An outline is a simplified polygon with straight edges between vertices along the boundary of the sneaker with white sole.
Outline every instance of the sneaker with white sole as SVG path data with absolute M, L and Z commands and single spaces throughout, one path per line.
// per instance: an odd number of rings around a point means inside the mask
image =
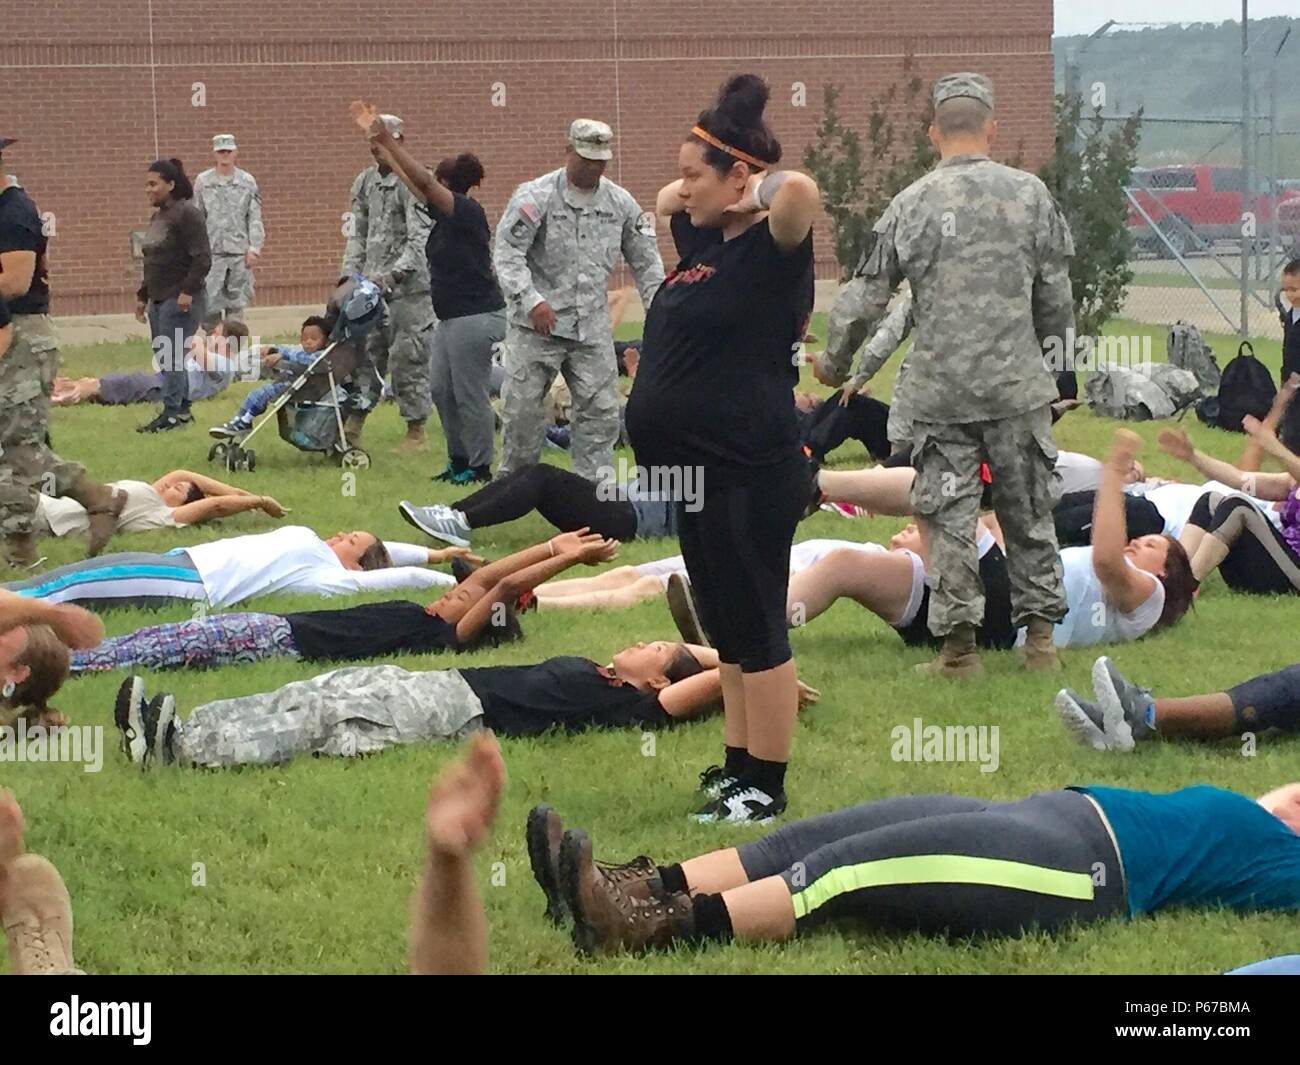
M 712 801 L 716 800 L 726 791 L 733 787 L 738 781 L 738 777 L 728 773 L 725 767 L 716 764 L 708 767 L 699 775 L 699 791 L 703 796 Z
M 142 710 L 143 728 L 147 745 L 146 763 L 156 760 L 168 765 L 174 761 L 171 743 L 175 727 L 175 697 L 169 693 L 160 693 L 147 703 Z
M 671 616 L 678 631 L 686 643 L 699 646 L 711 646 L 709 639 L 701 621 L 689 581 L 685 576 L 679 573 L 671 573 L 666 586 L 666 597 Z
M 406 521 L 429 536 L 460 547 L 469 547 L 472 532 L 462 513 L 442 504 L 422 507 L 415 506 L 408 501 L 403 500 L 399 504 L 399 512 Z
M 1101 656 L 1094 663 L 1091 676 L 1095 694 L 1105 716 L 1105 727 L 1108 738 L 1114 738 L 1120 749 L 1131 750 L 1137 740 L 1148 739 L 1155 731 L 1146 723 L 1147 710 L 1155 703 L 1151 690 L 1132 683 L 1123 676 L 1108 656 Z
M 147 753 L 147 744 L 143 720 L 143 711 L 146 701 L 144 678 L 133 674 L 120 685 L 115 699 L 114 720 L 121 736 L 121 749 L 133 763 L 143 764 Z
M 1097 704 L 1083 698 L 1073 690 L 1061 689 L 1055 697 L 1055 708 L 1065 728 L 1083 746 L 1100 751 L 1112 749 L 1105 732 L 1103 711 Z
M 755 786 L 738 782 L 696 813 L 693 818 L 700 823 L 733 823 L 766 824 L 785 811 L 787 803 L 786 794 L 782 792 L 774 796 Z

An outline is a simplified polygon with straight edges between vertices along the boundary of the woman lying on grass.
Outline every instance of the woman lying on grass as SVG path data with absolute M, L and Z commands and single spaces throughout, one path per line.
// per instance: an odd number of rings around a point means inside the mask
M 211 702 L 197 708 L 183 724 L 177 716 L 174 697 L 164 692 L 146 700 L 142 677 L 128 677 L 118 692 L 114 713 L 125 751 L 133 762 L 212 767 L 280 763 L 300 754 L 356 755 L 376 752 L 395 745 L 453 739 L 481 727 L 506 736 L 536 736 L 552 730 L 572 733 L 595 727 L 664 728 L 715 709 L 721 695 L 717 653 L 710 648 L 660 641 L 635 644 L 616 653 L 607 665 L 574 656 L 555 657 L 533 665 L 411 671 L 392 665 L 350 666 L 286 685 L 273 692 Z M 801 705 L 816 700 L 817 692 L 802 687 Z
M 103 626 L 97 617 L 78 607 L 34 601 L 0 590 L 0 726 L 13 726 L 19 717 L 25 717 L 30 725 L 50 726 L 66 724 L 66 717 L 49 706 L 48 701 L 59 689 L 68 674 L 69 647 L 82 648 L 96 644 L 103 638 Z
M 897 797 L 861 804 L 784 826 L 759 840 L 661 866 L 646 858 L 613 867 L 593 861 L 591 840 L 583 830 L 564 831 L 558 814 L 543 805 L 530 813 L 525 834 L 535 876 L 546 895 L 548 915 L 572 915 L 574 942 L 584 952 L 599 953 L 706 942 L 785 940 L 832 921 L 850 920 L 874 930 L 965 936 L 1011 936 L 1184 907 L 1246 911 L 1300 911 L 1300 789 L 1297 782 L 1255 799 L 1217 787 L 1195 786 L 1164 794 L 1110 787 L 1071 787 L 1005 803 L 943 794 Z
M 182 622 L 151 626 L 105 640 L 96 647 L 72 655 L 72 673 L 128 668 L 205 668 L 286 657 L 312 661 L 343 661 L 376 658 L 398 653 L 432 653 L 473 648 L 485 638 L 506 639 L 519 635 L 513 605 L 544 580 L 576 564 L 595 565 L 615 557 L 619 544 L 583 530 L 564 534 L 476 569 L 427 607 L 411 601 L 397 600 L 339 609 L 283 614 L 244 612 L 208 615 Z

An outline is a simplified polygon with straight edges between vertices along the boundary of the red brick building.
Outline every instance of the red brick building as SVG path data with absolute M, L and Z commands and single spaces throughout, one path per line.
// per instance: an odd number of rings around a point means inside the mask
M 124 312 L 132 309 L 140 264 L 130 257 L 129 234 L 146 223 L 145 166 L 158 155 L 181 157 L 193 175 L 210 164 L 210 137 L 232 131 L 240 144 L 240 163 L 261 182 L 268 238 L 258 280 L 258 304 L 317 302 L 334 279 L 342 248 L 341 217 L 352 178 L 368 161 L 365 144 L 345 112 L 350 99 L 363 97 L 406 119 L 408 141 L 427 160 L 470 149 L 484 160 L 488 178 L 479 193 L 494 223 L 514 184 L 560 165 L 568 121 L 577 116 L 604 119 L 616 129 L 616 157 L 607 172 L 646 205 L 673 174 L 679 141 L 727 74 L 750 70 L 765 75 L 774 90 L 768 118 L 784 143 L 786 164 L 797 165 L 820 117 L 823 84 L 838 84 L 846 119 L 862 129 L 871 100 L 900 78 L 904 55 L 913 54 L 923 78 L 962 68 L 986 72 L 996 83 L 1002 150 L 1036 166 L 1052 145 L 1052 0 L 1008 0 L 996 5 L 969 5 L 950 0 L 716 0 L 683 8 L 645 0 L 419 0 L 258 2 L 254 0 L 46 0 L 38 4 L 6 4 L 0 14 L 0 135 L 20 138 L 4 160 L 54 222 L 50 256 L 56 313 Z M 824 239 L 819 248 L 819 274 L 834 277 L 834 259 Z M 797 83 L 806 87 L 806 106 L 796 106 Z

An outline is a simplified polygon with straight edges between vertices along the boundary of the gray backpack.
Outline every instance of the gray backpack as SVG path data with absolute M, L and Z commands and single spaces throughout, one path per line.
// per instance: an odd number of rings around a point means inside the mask
M 1166 364 L 1153 364 L 1137 370 L 1111 364 L 1099 367 L 1090 373 L 1085 384 L 1085 394 L 1089 407 L 1100 416 L 1126 420 L 1157 420 L 1171 417 L 1196 401 L 1201 395 L 1200 385 L 1191 371 Z
M 1212 352 L 1203 341 L 1197 327 L 1180 319 L 1170 327 L 1167 336 L 1167 360 L 1170 365 L 1189 371 L 1196 377 L 1201 397 L 1216 395 L 1220 387 L 1221 371 Z

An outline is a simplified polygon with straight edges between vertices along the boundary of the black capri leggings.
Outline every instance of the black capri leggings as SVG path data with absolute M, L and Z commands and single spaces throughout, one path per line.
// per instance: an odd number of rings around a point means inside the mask
M 701 478 L 702 492 L 699 509 L 678 501 L 679 543 L 703 625 L 713 641 L 721 662 L 737 665 L 747 674 L 777 667 L 791 659 L 786 610 L 791 543 L 810 494 L 809 467 L 797 453 L 792 459 L 762 473 L 753 483 L 736 484 L 705 469 Z
M 758 841 L 740 845 L 738 855 L 750 882 L 780 874 L 791 892 L 798 929 L 837 917 L 864 920 L 876 928 L 966 937 L 977 934 L 1016 935 L 1034 927 L 1049 932 L 1070 922 L 1089 923 L 1126 910 L 1121 865 L 1110 835 L 1091 801 L 1080 792 L 1054 790 L 1011 803 L 940 794 L 898 797 L 857 805 L 785 826 Z
M 1227 693 L 1232 703 L 1235 716 L 1234 731 L 1260 730 L 1268 728 L 1276 728 L 1288 731 L 1300 730 L 1300 665 L 1292 665 L 1275 672 L 1255 677 L 1231 688 Z
M 452 505 L 464 514 L 471 529 L 493 526 L 523 517 L 534 511 L 561 531 L 571 531 L 585 527 L 602 536 L 626 542 L 636 538 L 637 520 L 633 505 L 625 500 L 598 498 L 596 484 L 576 474 L 552 465 L 540 463 L 522 466 Z
M 1219 568 L 1225 582 L 1233 590 L 1256 594 L 1300 593 L 1300 559 L 1277 530 L 1252 502 L 1242 497 L 1207 492 L 1198 499 L 1192 510 L 1188 523 L 1206 530 L 1230 547 Z
M 1054 521 L 1059 547 L 1090 546 L 1096 493 L 1090 490 L 1064 494 L 1054 509 Z M 1124 503 L 1127 534 L 1130 539 L 1145 535 L 1164 533 L 1165 522 L 1156 505 L 1145 498 L 1124 494 Z

